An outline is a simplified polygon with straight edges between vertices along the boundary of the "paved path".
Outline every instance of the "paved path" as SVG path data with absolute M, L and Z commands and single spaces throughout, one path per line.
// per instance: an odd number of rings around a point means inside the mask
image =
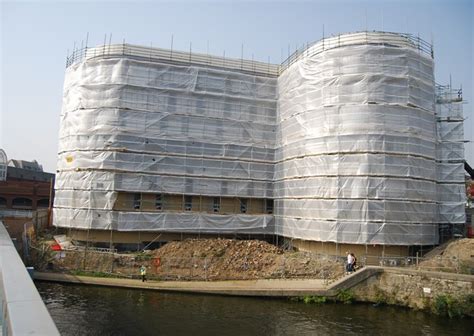
M 384 272 L 411 275 L 421 275 L 431 278 L 471 281 L 474 287 L 474 275 L 424 271 L 404 268 L 387 268 L 375 266 L 367 266 L 351 275 L 347 275 L 328 284 L 323 279 L 273 279 L 251 280 L 207 281 L 153 281 L 143 282 L 137 279 L 105 278 L 98 277 L 78 276 L 59 273 L 52 273 L 34 272 L 34 279 L 39 280 L 116 287 L 169 291 L 244 296 L 262 296 L 285 297 L 314 295 L 331 297 L 337 295 L 339 290 L 351 288 L 373 276 Z
M 57 273 L 34 272 L 34 279 L 39 280 L 62 282 L 128 288 L 147 289 L 165 291 L 188 292 L 227 295 L 250 296 L 268 296 L 283 297 L 313 295 L 328 295 L 327 288 L 323 279 L 276 279 L 254 280 L 207 281 L 153 281 L 141 282 L 141 280 L 114 278 L 103 278 L 97 277 L 79 276 Z

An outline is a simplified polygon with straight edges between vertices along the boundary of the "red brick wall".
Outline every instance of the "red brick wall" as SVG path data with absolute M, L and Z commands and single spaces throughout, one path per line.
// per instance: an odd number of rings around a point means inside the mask
M 38 200 L 43 199 L 49 199 L 50 187 L 50 182 L 32 181 L 11 179 L 6 181 L 0 182 L 0 197 L 6 199 L 6 208 L 13 208 L 12 205 L 13 199 L 20 197 L 29 199 L 33 202 L 31 207 L 23 207 L 23 209 L 30 209 L 34 210 L 37 208 L 37 204 Z

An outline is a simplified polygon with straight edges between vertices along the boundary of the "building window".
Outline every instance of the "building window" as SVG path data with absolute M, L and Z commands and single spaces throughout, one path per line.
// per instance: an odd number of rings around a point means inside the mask
M 6 208 L 7 206 L 7 202 L 5 198 L 1 197 L 0 198 L 0 208 Z
M 32 207 L 32 200 L 27 198 L 14 198 L 12 202 L 12 207 L 14 208 L 31 209 Z
M 246 213 L 247 211 L 247 199 L 240 199 L 240 212 L 242 213 Z
M 41 199 L 37 201 L 37 208 L 48 208 L 49 206 L 49 199 Z
M 156 210 L 162 211 L 163 209 L 163 195 L 161 194 L 157 194 L 156 197 L 155 202 L 155 206 Z
M 213 212 L 216 213 L 220 212 L 220 198 L 218 197 L 214 197 L 213 202 Z
M 192 209 L 192 196 L 185 196 L 184 201 L 184 210 L 187 211 L 191 211 Z
M 273 199 L 266 199 L 265 202 L 265 212 L 268 214 L 273 214 Z
M 141 193 L 135 193 L 134 196 L 133 204 L 133 208 L 136 210 L 139 210 L 141 207 Z

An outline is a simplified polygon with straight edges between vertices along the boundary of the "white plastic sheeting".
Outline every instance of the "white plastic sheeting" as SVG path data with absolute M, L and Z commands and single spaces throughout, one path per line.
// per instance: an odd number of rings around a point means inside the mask
M 439 199 L 439 222 L 443 228 L 466 223 L 465 212 L 465 206 L 466 200 L 464 170 L 464 143 L 463 120 L 462 99 L 460 91 L 452 90 L 451 87 L 437 87 L 436 111 L 437 117 L 437 133 L 438 137 L 437 150 L 437 158 L 438 183 L 437 187 Z M 452 231 L 448 235 L 461 233 Z
M 282 66 L 127 45 L 115 45 L 87 49 L 82 53 L 74 53 L 68 60 L 61 121 L 54 219 L 56 226 L 86 229 L 209 232 L 274 233 L 292 238 L 355 244 L 430 245 L 438 243 L 438 223 L 460 223 L 463 219 L 463 184 L 462 107 L 447 96 L 436 97 L 436 117 L 433 69 L 430 45 L 402 34 L 375 32 L 349 34 L 328 38 L 295 53 Z M 274 198 L 274 216 L 238 214 L 226 215 L 191 212 L 150 212 L 113 210 L 118 191 L 234 197 Z
M 259 216 L 242 214 L 224 215 L 201 213 L 182 212 L 178 213 L 137 212 L 115 211 L 96 209 L 86 209 L 64 208 L 59 207 L 55 209 L 55 219 L 57 223 L 61 223 L 61 227 L 83 229 L 88 229 L 92 228 L 108 230 L 131 231 L 157 231 L 180 232 L 215 232 L 230 233 L 234 232 L 245 233 L 267 233 L 273 231 L 273 216 L 269 215 L 263 215 Z
M 0 181 L 5 181 L 7 176 L 7 170 L 8 162 L 6 153 L 1 149 L 0 150 Z
M 273 232 L 273 216 L 249 214 L 222 215 L 191 212 L 187 213 L 119 211 L 113 209 L 119 192 L 135 192 L 239 197 L 273 198 L 274 151 L 276 134 L 276 77 L 246 74 L 234 70 L 178 63 L 169 64 L 167 59 L 134 59 L 120 55 L 110 56 L 88 57 L 87 61 L 70 65 L 66 74 L 61 122 L 54 218 L 55 225 L 87 229 L 144 230 L 210 232 Z
M 277 234 L 302 239 L 362 244 L 421 245 L 437 243 L 436 146 L 436 122 L 434 114 L 434 94 L 433 61 L 406 40 L 402 43 L 399 37 L 381 33 L 360 36 L 338 46 L 337 37 L 320 43 L 326 43 L 327 50 L 316 44 L 311 47 L 278 78 L 279 91 L 278 110 L 279 125 L 275 190 L 275 222 Z

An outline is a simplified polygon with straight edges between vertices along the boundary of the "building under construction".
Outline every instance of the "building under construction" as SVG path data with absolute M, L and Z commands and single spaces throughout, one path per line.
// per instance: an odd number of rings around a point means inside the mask
M 438 245 L 440 231 L 448 235 L 456 224 L 464 223 L 463 133 L 461 95 L 450 88 L 435 87 L 432 45 L 410 35 L 384 32 L 360 32 L 325 38 L 296 51 L 281 65 L 123 44 L 112 44 L 76 51 L 68 57 L 61 120 L 58 169 L 54 207 L 54 226 L 66 228 L 75 239 L 115 243 L 142 243 L 186 235 L 269 235 L 288 240 L 300 248 L 336 253 L 350 249 L 359 253 L 408 254 L 410 246 Z

